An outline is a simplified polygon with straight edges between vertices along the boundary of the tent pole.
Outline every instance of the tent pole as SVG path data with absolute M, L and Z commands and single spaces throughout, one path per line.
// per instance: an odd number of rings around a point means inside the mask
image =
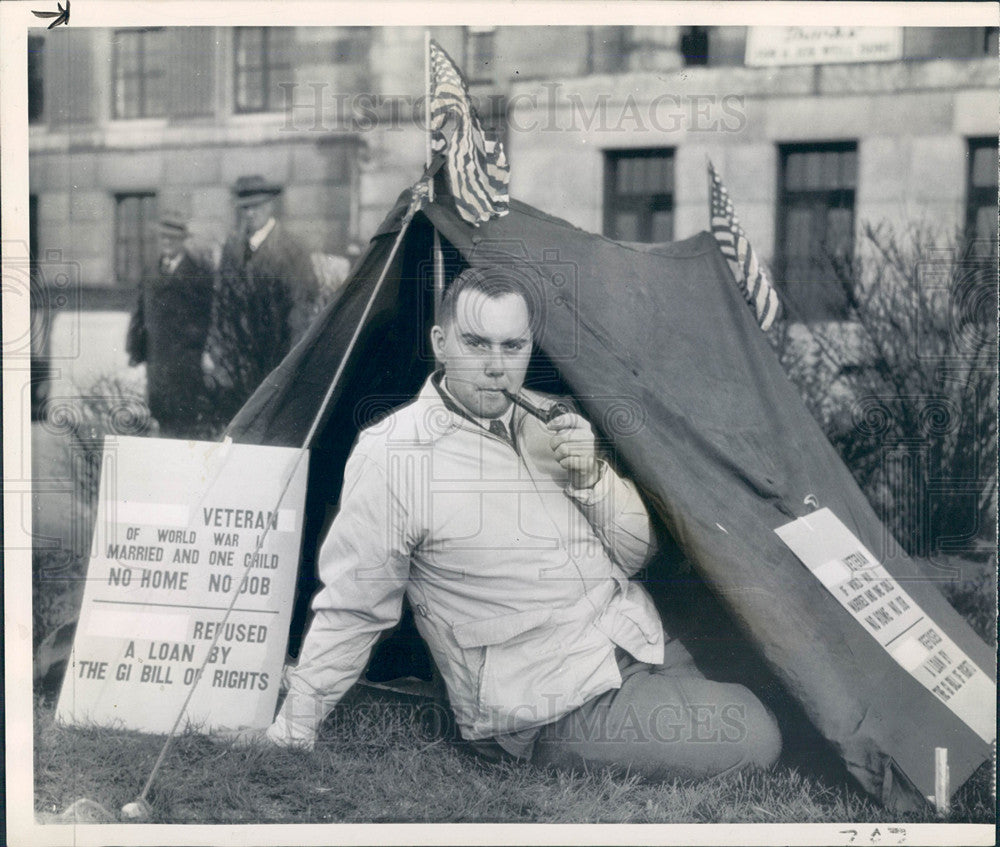
M 413 216 L 422 206 L 426 195 L 419 184 L 413 188 L 411 203 L 403 219 L 398 235 L 341 360 L 323 399 L 322 403 L 300 448 L 287 478 L 278 497 L 275 509 L 279 508 L 304 457 L 308 456 L 311 443 L 358 339 L 386 277 Z M 197 682 L 191 686 L 174 723 L 164 742 L 142 789 L 136 799 L 122 808 L 122 816 L 131 820 L 147 820 L 150 814 L 148 796 L 153 783 L 163 763 L 197 686 Z M 233 594 L 222 620 L 223 624 L 228 620 L 252 567 L 249 563 L 244 570 L 243 577 Z M 257 539 L 255 553 L 259 553 L 270 530 L 269 526 Z M 218 640 L 220 627 L 201 667 L 203 671 Z
M 425 168 L 429 170 L 432 158 L 431 139 L 431 116 L 432 96 L 430 52 L 430 29 L 425 29 L 424 49 L 425 67 L 425 115 L 426 119 L 425 136 Z M 439 233 L 435 227 L 433 235 L 434 291 L 434 321 L 437 322 L 439 317 L 438 313 L 444 290 L 444 272 Z M 429 186 L 429 201 L 434 202 L 434 188 L 432 179 Z

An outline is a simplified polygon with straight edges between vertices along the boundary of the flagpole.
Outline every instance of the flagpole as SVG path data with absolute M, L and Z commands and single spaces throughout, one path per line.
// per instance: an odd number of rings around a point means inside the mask
M 440 235 L 435 227 L 433 235 L 434 265 L 434 293 L 435 323 L 437 323 L 439 318 L 438 311 L 443 298 L 444 288 L 444 277 L 443 258 L 440 240 Z
M 430 34 L 429 29 L 425 29 L 425 114 L 426 118 L 425 137 L 425 168 L 430 169 L 432 155 L 431 146 L 431 106 L 432 108 L 430 45 Z M 434 302 L 434 322 L 438 322 L 438 313 L 444 290 L 444 277 L 443 258 L 439 233 L 435 226 L 433 233 Z M 429 189 L 429 202 L 434 203 L 434 189 L 433 178 L 431 178 Z
M 430 128 L 431 110 L 431 74 L 430 51 L 430 29 L 425 29 L 424 38 L 425 92 L 425 169 L 429 169 L 432 157 Z M 434 198 L 433 187 L 433 181 L 430 182 L 429 202 L 433 202 Z

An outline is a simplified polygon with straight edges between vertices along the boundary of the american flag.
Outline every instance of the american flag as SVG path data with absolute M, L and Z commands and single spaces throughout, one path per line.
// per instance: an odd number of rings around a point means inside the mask
M 768 278 L 739 222 L 726 189 L 715 171 L 713 164 L 709 160 L 711 230 L 723 254 L 727 260 L 740 291 L 754 311 L 761 329 L 767 331 L 780 313 L 780 302 L 773 286 Z
M 431 84 L 430 117 L 431 147 L 435 153 L 444 152 L 451 191 L 458 211 L 464 220 L 475 225 L 508 212 L 509 168 L 501 141 L 487 139 L 477 114 L 471 103 L 467 86 L 460 72 L 448 55 L 434 40 L 429 43 Z

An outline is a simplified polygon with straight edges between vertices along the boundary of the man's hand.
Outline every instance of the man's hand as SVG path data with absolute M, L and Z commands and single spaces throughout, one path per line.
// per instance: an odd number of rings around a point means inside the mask
M 600 480 L 601 466 L 596 455 L 596 446 L 593 431 L 588 421 L 581 416 L 570 412 L 558 416 L 546 425 L 554 433 L 550 441 L 550 446 L 556 459 L 562 468 L 569 473 L 569 486 L 576 489 L 587 489 L 592 487 Z

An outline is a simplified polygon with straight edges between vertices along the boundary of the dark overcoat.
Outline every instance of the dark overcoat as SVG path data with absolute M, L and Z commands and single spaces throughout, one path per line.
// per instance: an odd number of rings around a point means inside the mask
M 185 253 L 177 267 L 172 273 L 161 266 L 156 273 L 144 279 L 140 286 L 136 307 L 130 322 L 126 344 L 131 364 L 146 363 L 148 404 L 152 415 L 160 424 L 161 434 L 182 437 L 194 435 L 205 410 L 206 395 L 201 362 L 212 314 L 213 280 L 212 270 Z
M 318 292 L 318 285 L 308 251 L 277 221 L 257 250 L 250 251 L 243 236 L 233 233 L 224 245 L 220 262 L 209 350 L 215 365 L 215 398 L 216 414 L 224 424 L 236 412 L 269 372 L 276 367 L 302 335 L 314 316 Z

